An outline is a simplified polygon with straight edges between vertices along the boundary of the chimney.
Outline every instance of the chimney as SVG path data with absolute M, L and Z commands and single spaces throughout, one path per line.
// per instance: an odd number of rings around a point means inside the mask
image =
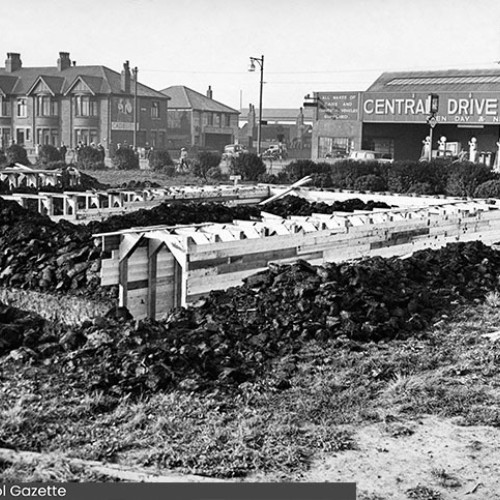
M 131 89 L 131 76 L 129 64 L 129 63 L 128 59 L 123 65 L 123 69 L 121 73 L 121 90 L 125 93 L 130 93 Z
M 209 99 L 213 99 L 213 93 L 210 85 L 209 85 L 206 95 Z
M 62 71 L 71 67 L 70 53 L 66 52 L 60 52 L 59 54 L 59 58 L 57 61 L 58 71 Z
M 20 58 L 20 54 L 18 53 L 7 53 L 7 58 L 5 62 L 5 68 L 7 72 L 13 72 L 19 70 L 22 66 L 22 62 Z

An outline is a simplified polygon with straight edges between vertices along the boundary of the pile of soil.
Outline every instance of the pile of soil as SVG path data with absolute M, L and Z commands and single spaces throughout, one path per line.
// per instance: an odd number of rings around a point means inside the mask
M 334 212 L 353 212 L 356 210 L 371 211 L 378 208 L 383 209 L 388 209 L 392 207 L 384 202 L 376 202 L 371 200 L 365 203 L 361 200 L 356 198 L 344 201 L 336 201 L 332 204 L 328 204 L 323 202 L 310 202 L 302 198 L 295 196 L 287 196 L 283 198 L 276 200 L 265 205 L 264 210 L 284 218 L 294 215 L 303 216 L 309 216 L 314 213 L 330 214 Z
M 58 342 L 43 346 L 41 350 L 31 345 L 35 357 L 43 359 L 50 352 L 50 366 L 91 389 L 102 390 L 112 395 L 153 393 L 165 389 L 203 390 L 216 387 L 227 390 L 249 381 L 254 381 L 264 374 L 270 375 L 277 389 L 290 388 L 290 379 L 297 369 L 295 355 L 310 341 L 334 343 L 342 348 L 361 350 L 366 342 L 406 338 L 419 332 L 438 316 L 451 310 L 456 303 L 483 298 L 488 292 L 497 288 L 500 269 L 500 252 L 477 242 L 451 244 L 437 251 L 423 250 L 406 259 L 369 258 L 355 263 L 332 264 L 318 267 L 302 261 L 292 265 L 276 266 L 248 278 L 243 286 L 212 293 L 196 307 L 175 311 L 166 322 L 131 321 L 123 309 L 65 332 Z
M 44 342 L 43 338 L 47 322 L 38 315 L 31 313 L 0 303 L 0 357 L 12 351 L 21 347 L 34 348 L 42 348 Z
M 0 198 L 0 282 L 2 286 L 43 291 L 57 291 L 61 292 L 80 289 L 90 296 L 100 293 L 100 260 L 100 251 L 94 244 L 91 234 L 85 226 L 75 225 L 65 221 L 55 223 L 48 217 L 35 212 L 28 211 L 16 203 Z
M 255 206 L 241 206 L 230 207 L 222 204 L 193 202 L 180 203 L 164 203 L 151 209 L 144 209 L 118 216 L 113 216 L 102 222 L 92 222 L 87 225 L 77 225 L 64 221 L 56 223 L 46 216 L 25 209 L 15 202 L 0 199 L 0 286 L 48 292 L 68 292 L 94 299 L 116 297 L 116 287 L 100 288 L 100 260 L 110 256 L 102 253 L 93 241 L 92 234 L 117 231 L 133 227 L 161 225 L 191 224 L 208 222 L 229 223 L 236 219 L 260 219 L 260 208 Z M 283 216 L 296 215 L 331 209 L 328 205 L 308 202 L 299 198 L 291 196 L 266 206 L 266 210 Z M 357 200 L 351 200 L 336 206 L 344 211 L 379 206 L 371 202 L 365 204 Z

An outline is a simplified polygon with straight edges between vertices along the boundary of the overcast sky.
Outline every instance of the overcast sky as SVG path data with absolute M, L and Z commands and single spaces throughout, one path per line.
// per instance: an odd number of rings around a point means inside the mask
M 260 73 L 248 73 L 249 56 L 264 57 L 264 107 L 301 107 L 305 94 L 316 91 L 365 90 L 382 71 L 494 67 L 500 58 L 500 0 L 157 0 L 106 0 L 83 2 L 71 0 L 0 0 L 2 22 L 0 45 L 6 52 L 19 52 L 24 66 L 55 66 L 59 51 L 68 52 L 77 65 L 104 65 L 120 72 L 125 60 L 138 67 L 139 81 L 158 90 L 174 85 L 185 85 L 204 94 L 211 84 L 215 99 L 237 109 L 252 103 L 258 106 Z

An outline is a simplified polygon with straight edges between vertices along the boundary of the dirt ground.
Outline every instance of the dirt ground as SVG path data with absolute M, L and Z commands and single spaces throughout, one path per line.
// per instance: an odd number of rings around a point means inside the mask
M 407 498 L 416 498 L 420 500 L 456 500 L 460 499 L 485 500 L 500 498 L 500 453 L 500 429 L 480 426 L 465 427 L 458 425 L 456 420 L 433 417 L 425 417 L 415 421 L 408 422 L 397 421 L 375 424 L 360 428 L 356 433 L 357 450 L 348 450 L 318 459 L 302 480 L 309 482 L 357 482 L 358 500 L 401 500 Z

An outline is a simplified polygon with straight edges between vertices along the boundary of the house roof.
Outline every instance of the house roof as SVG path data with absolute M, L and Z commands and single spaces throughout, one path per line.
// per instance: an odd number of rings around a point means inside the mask
M 263 108 L 262 113 L 262 119 L 272 121 L 291 121 L 295 122 L 300 112 L 300 108 Z M 308 107 L 302 109 L 303 114 L 306 121 L 312 121 L 314 118 L 315 109 Z M 241 108 L 241 120 L 247 117 L 249 112 L 249 108 Z M 255 109 L 256 114 L 258 114 L 258 108 Z
M 450 69 L 452 70 L 434 71 L 398 72 L 387 72 L 382 74 L 367 90 L 367 92 L 379 91 L 382 92 L 423 92 L 486 91 L 500 91 L 500 69 L 484 69 L 466 70 Z
M 104 66 L 72 66 L 61 71 L 56 67 L 24 67 L 10 73 L 4 68 L 0 68 L 0 89 L 7 94 L 26 95 L 40 77 L 48 85 L 51 90 L 57 89 L 59 93 L 64 94 L 80 77 L 95 94 L 124 94 L 121 89 L 121 74 Z M 138 82 L 136 94 L 140 97 L 153 97 L 159 99 L 167 99 L 164 94 Z M 131 84 L 132 89 L 129 95 L 133 92 L 133 80 Z
M 171 98 L 169 105 L 169 109 L 191 109 L 199 111 L 204 111 L 221 112 L 235 114 L 239 114 L 239 111 L 234 109 L 204 95 L 185 86 L 171 86 L 160 91 Z

